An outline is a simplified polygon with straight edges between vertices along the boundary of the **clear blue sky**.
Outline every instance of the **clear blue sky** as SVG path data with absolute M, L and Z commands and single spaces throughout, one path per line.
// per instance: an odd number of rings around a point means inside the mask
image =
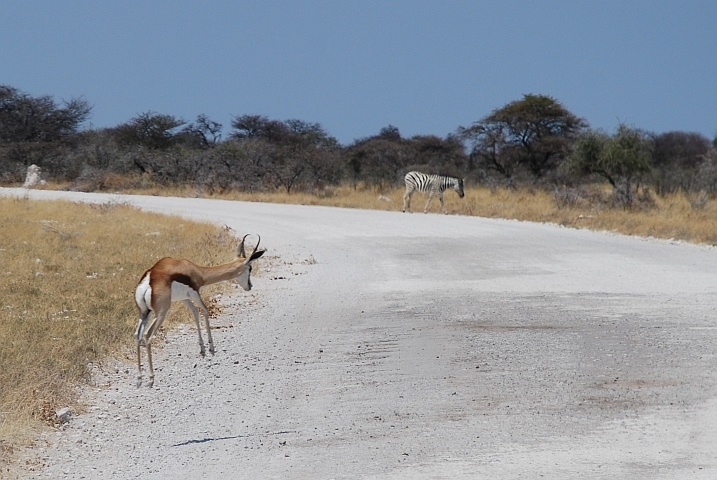
M 711 139 L 717 134 L 717 0 L 537 1 L 410 1 L 195 1 L 1 0 L 0 5 L 0 81 L 33 95 L 49 94 L 60 100 L 83 96 L 93 107 L 90 123 L 95 127 L 116 126 L 145 111 L 155 111 L 193 121 L 200 112 L 223 124 L 228 134 L 232 116 L 259 114 L 281 120 L 293 118 L 319 123 L 343 144 L 374 134 L 391 123 L 406 137 L 424 133 L 445 136 L 461 125 L 467 126 L 526 93 L 550 95 L 594 127 L 613 131 L 620 122 L 658 133 L 673 130 L 699 132 Z

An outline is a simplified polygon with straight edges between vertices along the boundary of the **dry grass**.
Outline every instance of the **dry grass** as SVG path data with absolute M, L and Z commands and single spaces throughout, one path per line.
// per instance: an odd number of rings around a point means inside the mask
M 447 212 L 451 214 L 554 223 L 569 227 L 618 232 L 627 235 L 635 235 L 717 245 L 717 199 L 679 194 L 662 197 L 651 195 L 650 207 L 626 209 L 608 207 L 605 201 L 610 195 L 610 187 L 594 187 L 586 192 L 590 198 L 574 202 L 557 202 L 554 193 L 536 189 L 518 189 L 475 187 L 466 189 L 464 199 L 459 199 L 455 192 L 447 191 L 444 195 Z M 253 193 L 231 192 L 220 194 L 212 194 L 189 187 L 166 189 L 155 187 L 150 189 L 126 191 L 125 193 L 213 198 L 259 202 L 313 205 L 400 211 L 402 207 L 403 187 L 380 192 L 372 188 L 342 186 L 328 188 L 316 193 L 301 192 L 289 194 L 280 191 L 269 193 Z M 412 212 L 422 212 L 427 198 L 419 193 L 414 193 L 411 204 Z M 429 212 L 438 213 L 440 209 L 439 201 L 434 198 L 429 207 Z
M 444 193 L 447 212 L 451 214 L 555 223 L 563 226 L 634 235 L 717 245 L 717 199 L 703 194 L 675 194 L 664 197 L 649 195 L 651 200 L 641 208 L 624 209 L 610 207 L 608 199 L 611 191 L 610 186 L 595 186 L 581 190 L 584 198 L 573 201 L 556 200 L 555 194 L 538 189 L 520 188 L 516 189 L 478 187 L 466 187 L 464 199 L 459 199 L 453 190 Z M 313 205 L 400 211 L 402 207 L 403 187 L 386 190 L 347 185 L 326 188 L 315 192 L 299 192 L 288 194 L 282 191 L 246 193 L 233 191 L 218 194 L 188 186 L 167 188 L 146 181 L 143 188 L 118 188 L 110 192 L 164 196 L 195 197 L 274 203 Z M 412 212 L 422 212 L 427 198 L 416 191 L 412 199 Z M 434 198 L 428 212 L 440 213 L 440 202 Z M 125 187 L 132 182 L 116 180 L 115 185 Z M 49 185 L 45 188 L 68 187 L 63 185 Z
M 475 208 L 481 216 L 512 218 L 523 220 L 549 222 L 576 228 L 585 228 L 593 230 L 618 232 L 623 234 L 668 239 L 678 239 L 690 242 L 717 245 L 717 199 L 707 200 L 697 208 L 692 201 L 681 193 L 664 197 L 651 196 L 647 207 L 627 209 L 588 205 L 584 202 L 577 206 L 559 206 L 553 195 L 542 191 L 530 192 L 512 192 L 500 191 L 492 193 L 483 191 L 483 196 L 473 199 L 479 206 Z M 598 192 L 603 197 L 607 195 L 603 192 Z
M 131 355 L 137 314 L 132 293 L 141 274 L 162 256 L 185 257 L 202 264 L 215 264 L 232 260 L 237 241 L 223 230 L 208 224 L 197 224 L 183 219 L 142 212 L 135 208 L 119 204 L 86 205 L 60 201 L 48 202 L 0 197 L 0 340 L 0 467 L 3 455 L 11 453 L 13 447 L 30 441 L 41 425 L 52 421 L 56 409 L 67 406 L 79 409 L 77 386 L 90 380 L 90 369 L 109 355 Z M 174 317 L 187 321 L 192 318 L 184 308 L 174 308 Z
M 680 193 L 664 197 L 651 196 L 650 206 L 640 208 L 626 209 L 601 206 L 590 205 L 588 201 L 575 202 L 579 205 L 561 205 L 556 200 L 554 194 L 543 191 L 474 189 L 467 192 L 463 205 L 455 198 L 451 203 L 456 213 L 496 218 L 509 218 L 529 221 L 548 222 L 575 228 L 585 228 L 593 230 L 618 232 L 623 234 L 668 239 L 677 239 L 695 243 L 717 245 L 717 200 L 705 198 L 699 202 Z M 592 192 L 593 197 L 607 198 L 609 190 Z

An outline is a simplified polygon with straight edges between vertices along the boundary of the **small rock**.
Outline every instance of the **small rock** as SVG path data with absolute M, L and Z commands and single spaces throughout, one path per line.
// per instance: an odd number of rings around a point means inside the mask
M 58 418 L 59 422 L 63 424 L 69 422 L 72 416 L 72 411 L 68 406 L 56 411 L 56 417 Z

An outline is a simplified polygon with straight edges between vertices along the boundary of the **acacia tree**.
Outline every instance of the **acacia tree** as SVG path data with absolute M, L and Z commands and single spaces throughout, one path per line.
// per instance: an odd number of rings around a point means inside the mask
M 512 102 L 488 115 L 468 128 L 459 127 L 458 136 L 469 143 L 471 150 L 470 157 L 471 165 L 483 170 L 496 172 L 508 179 L 512 179 L 520 169 L 528 173 L 537 181 L 556 169 L 569 153 L 570 145 L 576 134 L 586 127 L 587 123 L 567 110 L 556 100 L 549 96 L 528 94 L 520 100 Z
M 654 135 L 653 166 L 650 176 L 656 191 L 661 194 L 670 193 L 681 189 L 685 191 L 692 191 L 699 188 L 700 180 L 700 168 L 704 158 L 711 146 L 710 141 L 703 134 L 676 131 Z
M 151 150 L 161 150 L 169 148 L 177 143 L 176 129 L 185 124 L 185 121 L 173 116 L 149 111 L 138 115 L 125 124 L 120 125 L 115 128 L 116 136 L 119 143 L 127 145 L 140 145 L 148 148 Z
M 349 172 L 354 182 L 362 181 L 369 185 L 375 186 L 382 190 L 387 187 L 398 182 L 408 166 L 417 163 L 417 153 L 411 140 L 401 138 L 399 131 L 396 127 L 390 125 L 380 130 L 378 135 L 356 140 L 351 145 L 347 147 L 344 153 Z
M 338 183 L 341 177 L 340 151 L 341 147 L 337 139 L 329 135 L 319 123 L 310 123 L 299 120 L 294 119 L 285 121 L 292 134 L 288 139 L 288 144 L 292 155 L 298 158 L 301 163 L 306 166 L 306 179 L 313 183 L 315 187 L 320 187 L 328 183 Z
M 432 135 L 418 135 L 411 138 L 411 143 L 416 152 L 417 157 L 414 163 L 421 166 L 427 173 L 448 175 L 459 177 L 463 175 L 465 171 L 467 162 L 467 157 L 460 139 L 452 135 L 448 135 L 445 139 Z
M 268 168 L 274 178 L 277 185 L 285 188 L 288 194 L 299 186 L 309 187 L 322 185 L 326 182 L 338 179 L 336 172 L 338 165 L 338 142 L 335 138 L 328 135 L 318 123 L 312 123 L 294 119 L 290 119 L 282 122 L 283 128 L 274 127 L 265 134 L 276 147 L 275 153 Z
M 168 115 L 149 111 L 138 115 L 129 121 L 114 128 L 114 139 L 125 150 L 134 166 L 142 173 L 152 173 L 168 181 L 177 176 L 178 172 L 175 167 L 182 162 L 176 157 L 180 154 L 170 155 L 168 150 L 178 144 L 181 137 L 177 129 L 185 124 L 184 120 Z
M 643 131 L 620 124 L 615 134 L 611 136 L 600 130 L 589 130 L 581 134 L 577 139 L 574 145 L 574 149 L 569 160 L 569 170 L 573 173 L 579 175 L 596 174 L 606 179 L 613 188 L 614 195 L 620 205 L 627 206 L 632 204 L 634 195 L 639 187 L 642 175 L 650 169 L 652 158 L 652 139 Z
M 62 160 L 62 154 L 71 144 L 80 127 L 90 115 L 91 107 L 84 99 L 76 98 L 58 104 L 50 95 L 34 97 L 8 85 L 0 85 L 0 175 L 4 176 L 22 174 L 28 165 L 35 163 L 43 167 L 44 171 L 52 175 L 65 175 L 67 169 Z
M 197 116 L 196 122 L 190 124 L 183 128 L 179 135 L 182 139 L 184 144 L 192 148 L 200 148 L 204 149 L 216 146 L 221 140 L 222 124 L 211 120 L 208 116 L 201 114 Z
M 283 188 L 289 193 L 299 188 L 308 188 L 322 185 L 326 183 L 338 181 L 340 169 L 339 158 L 340 145 L 336 139 L 327 134 L 320 124 L 291 119 L 285 121 L 271 120 L 265 116 L 255 115 L 244 115 L 233 118 L 232 125 L 234 130 L 230 136 L 231 140 L 240 143 L 254 142 L 264 145 L 267 153 L 263 167 L 267 174 L 266 178 L 271 180 L 276 188 Z
M 199 184 L 212 190 L 224 191 L 228 189 L 233 189 L 245 191 L 254 191 L 261 190 L 264 185 L 264 178 L 267 174 L 265 166 L 273 152 L 273 147 L 265 142 L 255 139 L 240 142 L 232 139 L 219 143 L 215 148 L 202 151 L 202 158 Z
M 80 126 L 89 116 L 91 108 L 85 100 L 76 98 L 63 102 L 61 106 L 57 104 L 51 96 L 33 97 L 7 85 L 0 85 L 0 142 L 51 142 L 71 135 L 77 132 Z
M 233 118 L 231 124 L 234 131 L 230 137 L 238 140 L 258 138 L 275 143 L 280 142 L 291 133 L 290 128 L 284 122 L 277 120 L 270 120 L 268 117 L 259 115 L 245 115 Z

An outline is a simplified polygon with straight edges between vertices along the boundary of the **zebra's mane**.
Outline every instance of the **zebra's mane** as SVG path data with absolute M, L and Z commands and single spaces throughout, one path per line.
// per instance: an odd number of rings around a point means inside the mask
M 457 176 L 450 175 L 443 173 L 439 173 L 438 176 L 440 176 L 455 180 L 460 180 L 460 177 L 455 177 Z
M 453 176 L 455 175 L 451 175 L 444 173 L 440 172 L 438 173 L 426 173 L 426 175 L 438 176 L 443 177 L 458 179 L 458 177 Z

